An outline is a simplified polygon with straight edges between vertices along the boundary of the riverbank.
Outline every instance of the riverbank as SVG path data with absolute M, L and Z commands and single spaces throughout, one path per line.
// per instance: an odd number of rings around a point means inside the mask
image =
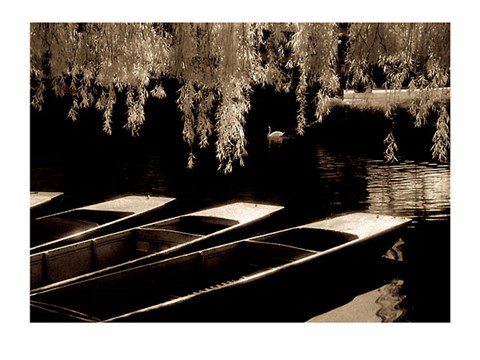
M 391 103 L 400 108 L 408 108 L 413 100 L 426 93 L 420 90 L 411 91 L 407 89 L 396 90 L 374 89 L 373 91 L 360 93 L 352 90 L 346 90 L 344 93 L 342 103 L 367 110 L 372 110 L 385 109 L 387 103 Z M 450 87 L 435 89 L 431 94 L 431 100 L 435 102 L 450 102 Z
M 421 92 L 404 90 L 397 91 L 381 90 L 374 90 L 370 92 L 360 93 L 352 91 L 346 91 L 343 99 L 333 99 L 331 103 L 331 111 L 322 121 L 309 126 L 306 132 L 306 137 L 322 141 L 326 146 L 337 150 L 358 151 L 370 155 L 375 158 L 382 157 L 387 147 L 384 141 L 392 131 L 397 147 L 396 156 L 398 160 L 407 159 L 415 159 L 421 161 L 434 161 L 432 154 L 433 139 L 436 131 L 439 114 L 430 106 L 429 111 L 422 126 L 415 126 L 416 119 L 410 108 L 413 100 L 417 102 L 426 101 L 427 98 L 419 99 Z M 429 94 L 429 104 L 445 105 L 449 113 L 450 109 L 450 88 L 444 88 Z M 391 116 L 387 117 L 386 112 L 393 105 Z

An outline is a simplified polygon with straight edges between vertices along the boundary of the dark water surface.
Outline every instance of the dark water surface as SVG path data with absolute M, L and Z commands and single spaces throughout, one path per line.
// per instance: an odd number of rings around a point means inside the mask
M 185 209 L 196 208 L 233 200 L 248 200 L 285 205 L 288 221 L 278 224 L 279 228 L 297 225 L 339 213 L 362 210 L 376 213 L 409 217 L 414 220 L 404 235 L 378 264 L 369 264 L 359 271 L 345 265 L 346 273 L 352 275 L 338 280 L 338 288 L 320 296 L 315 289 L 315 279 L 311 279 L 308 295 L 290 304 L 289 311 L 278 312 L 275 321 L 306 321 L 317 315 L 343 305 L 356 296 L 380 288 L 370 306 L 379 309 L 376 313 L 377 321 L 396 322 L 450 322 L 450 165 L 405 160 L 393 165 L 385 163 L 381 157 L 327 146 L 305 138 L 288 137 L 276 142 L 258 141 L 250 145 L 246 167 L 236 169 L 233 175 L 224 175 L 217 172 L 213 154 L 207 150 L 198 152 L 196 167 L 192 170 L 185 170 L 186 159 L 184 147 L 169 149 L 169 145 L 116 147 L 106 150 L 83 144 L 81 149 L 74 149 L 74 144 L 64 153 L 53 150 L 31 153 L 31 190 L 62 190 L 72 205 L 122 193 L 142 193 L 176 197 Z

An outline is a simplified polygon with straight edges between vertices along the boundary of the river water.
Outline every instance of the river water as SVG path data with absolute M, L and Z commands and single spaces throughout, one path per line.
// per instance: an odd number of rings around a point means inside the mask
M 176 197 L 185 207 L 201 207 L 233 200 L 248 200 L 285 205 L 289 221 L 278 224 L 278 228 L 305 223 L 324 217 L 351 211 L 367 211 L 375 213 L 410 217 L 413 221 L 404 234 L 379 264 L 372 265 L 365 273 L 340 286 L 347 294 L 344 300 L 330 300 L 330 305 L 300 302 L 298 307 L 306 307 L 286 314 L 278 314 L 276 321 L 333 321 L 324 315 L 333 313 L 339 321 L 426 322 L 450 322 L 450 165 L 424 161 L 403 159 L 398 164 L 387 164 L 378 153 L 374 155 L 348 149 L 340 150 L 307 138 L 287 137 L 279 141 L 261 141 L 251 144 L 245 167 L 236 169 L 232 175 L 224 175 L 218 172 L 210 150 L 197 152 L 197 164 L 193 170 L 185 170 L 186 156 L 172 156 L 173 151 L 165 151 L 165 147 L 137 146 L 100 152 L 94 148 L 90 150 L 83 148 L 81 155 L 73 155 L 75 145 L 71 145 L 70 152 L 31 152 L 31 190 L 51 190 L 64 191 L 72 203 L 93 200 L 96 196 L 123 193 L 143 193 Z

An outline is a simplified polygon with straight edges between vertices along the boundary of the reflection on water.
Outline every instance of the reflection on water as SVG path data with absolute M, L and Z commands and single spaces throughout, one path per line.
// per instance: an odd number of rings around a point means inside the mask
M 406 296 L 401 294 L 401 288 L 404 282 L 403 280 L 399 279 L 393 279 L 393 280 L 379 289 L 379 295 L 375 302 L 382 307 L 377 311 L 376 315 L 382 319 L 382 322 L 392 322 L 396 321 L 401 318 L 405 311 L 401 306 L 402 302 Z
M 367 185 L 369 210 L 373 212 L 386 213 L 430 220 L 448 219 L 450 206 L 450 171 L 448 165 L 441 165 L 426 163 L 405 162 L 395 165 L 389 165 L 381 161 L 369 161 L 367 168 Z
M 44 157 L 32 156 L 31 190 L 52 190 L 77 192 L 83 195 L 94 191 L 96 185 L 102 192 L 112 184 L 117 184 L 118 191 L 174 196 L 193 206 L 208 206 L 213 203 L 235 200 L 263 201 L 281 204 L 290 210 L 291 226 L 344 212 L 361 211 L 411 217 L 414 221 L 406 233 L 385 256 L 393 270 L 383 267 L 371 272 L 366 278 L 355 279 L 359 294 L 377 289 L 379 295 L 371 304 L 372 310 L 382 306 L 377 315 L 384 321 L 449 321 L 449 270 L 450 166 L 409 160 L 393 165 L 362 154 L 328 150 L 321 145 L 297 139 L 284 138 L 280 141 L 269 142 L 251 149 L 246 167 L 229 176 L 218 174 L 214 168 L 204 172 L 199 164 L 193 171 L 185 171 L 183 153 L 173 157 L 172 153 L 146 151 L 109 161 L 120 166 L 112 172 L 111 167 L 91 166 L 88 158 L 81 158 L 81 168 L 73 160 L 62 164 L 54 161 L 55 155 Z M 298 316 L 297 321 L 309 320 Z M 61 175 L 65 166 L 67 175 Z M 286 222 L 278 226 L 289 226 Z
M 379 296 L 375 302 L 383 307 L 377 314 L 384 321 L 449 321 L 449 252 L 450 242 L 449 231 L 450 209 L 450 165 L 424 162 L 404 161 L 397 164 L 388 164 L 382 160 L 349 154 L 330 152 L 320 145 L 316 145 L 317 168 L 322 180 L 322 187 L 328 194 L 328 200 L 331 207 L 350 210 L 364 209 L 368 212 L 409 217 L 414 219 L 405 239 L 401 238 L 385 255 L 386 259 L 402 264 L 401 271 L 394 272 L 390 282 L 379 288 Z M 350 309 L 355 311 L 355 304 Z M 372 303 L 371 310 L 376 305 Z
M 423 162 L 406 161 L 396 164 L 387 164 L 384 160 L 370 159 L 359 156 L 329 153 L 321 145 L 317 145 L 316 150 L 318 172 L 321 176 L 324 188 L 330 195 L 330 203 L 335 204 L 351 202 L 356 199 L 358 204 L 364 205 L 366 210 L 371 212 L 418 218 L 426 221 L 448 219 L 450 215 L 450 166 L 446 164 L 439 164 Z M 346 194 L 355 199 L 346 199 Z M 352 185 L 356 191 L 352 193 Z
M 404 261 L 404 258 L 403 249 L 405 245 L 404 239 L 400 238 L 387 252 L 384 256 L 386 257 L 384 258 L 390 259 L 396 261 Z

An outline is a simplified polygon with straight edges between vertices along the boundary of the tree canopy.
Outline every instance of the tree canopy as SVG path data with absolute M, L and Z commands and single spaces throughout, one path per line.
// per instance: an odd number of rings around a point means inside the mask
M 298 105 L 296 133 L 303 134 L 309 125 L 321 121 L 331 108 L 333 99 L 344 89 L 361 85 L 368 88 L 379 87 L 395 91 L 406 87 L 413 94 L 409 109 L 415 119 L 415 126 L 424 126 L 428 114 L 437 114 L 437 128 L 432 149 L 433 156 L 442 161 L 446 160 L 449 146 L 448 111 L 445 105 L 437 101 L 435 90 L 448 86 L 450 79 L 450 25 L 440 23 L 147 23 L 33 23 L 30 31 L 32 94 L 32 106 L 41 111 L 46 89 L 49 85 L 58 97 L 71 97 L 70 119 L 76 120 L 79 110 L 92 107 L 103 113 L 103 131 L 112 132 L 112 113 L 120 92 L 124 94 L 128 113 L 126 126 L 135 136 L 145 120 L 144 107 L 148 97 L 163 99 L 168 95 L 163 85 L 166 79 L 175 79 L 181 85 L 175 101 L 182 114 L 184 140 L 191 150 L 187 166 L 193 166 L 195 145 L 206 147 L 213 141 L 220 170 L 230 172 L 235 163 L 242 165 L 246 154 L 245 116 L 250 110 L 250 99 L 255 87 L 270 86 L 278 92 L 293 92 Z M 395 140 L 392 131 L 384 141 L 387 145 L 386 158 L 395 159 Z M 314 92 L 314 118 L 307 116 L 308 94 Z M 385 116 L 392 116 L 396 102 L 387 97 Z M 375 74 L 379 68 L 382 75 L 380 80 Z

